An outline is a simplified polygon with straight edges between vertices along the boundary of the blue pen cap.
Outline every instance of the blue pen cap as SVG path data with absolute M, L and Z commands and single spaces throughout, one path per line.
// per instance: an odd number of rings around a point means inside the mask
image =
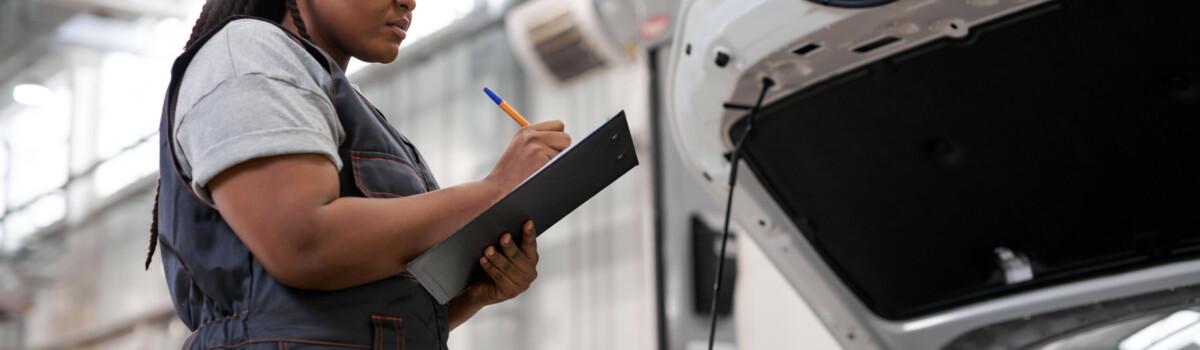
M 483 90 L 498 106 L 500 104 L 504 101 L 488 87 L 484 87 Z

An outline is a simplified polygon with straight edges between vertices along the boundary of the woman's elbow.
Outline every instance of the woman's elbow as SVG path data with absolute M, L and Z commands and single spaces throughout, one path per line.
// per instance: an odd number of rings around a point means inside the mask
M 267 272 L 280 283 L 288 287 L 299 289 L 312 290 L 334 290 L 341 289 L 330 283 L 331 278 L 329 274 L 319 269 L 309 268 L 302 268 L 294 266 L 283 266 L 274 268 L 267 268 Z
M 288 249 L 288 251 L 275 252 L 267 257 L 259 258 L 260 262 L 269 274 L 281 284 L 293 288 L 311 290 L 329 290 L 336 289 L 329 284 L 331 274 L 328 268 L 318 260 L 316 253 L 302 249 Z

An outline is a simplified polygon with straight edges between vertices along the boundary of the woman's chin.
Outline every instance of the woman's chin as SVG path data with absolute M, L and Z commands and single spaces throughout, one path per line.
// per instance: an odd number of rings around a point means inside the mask
M 359 58 L 369 62 L 387 64 L 393 62 L 397 58 L 399 50 L 399 43 L 387 46 L 389 47 L 374 50 L 369 57 Z

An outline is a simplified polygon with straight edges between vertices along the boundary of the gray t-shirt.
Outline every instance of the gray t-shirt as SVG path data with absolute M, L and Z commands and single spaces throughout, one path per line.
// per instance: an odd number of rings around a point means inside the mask
M 211 38 L 198 52 L 188 67 L 180 86 L 176 108 L 174 146 L 185 175 L 190 175 L 192 188 L 206 203 L 214 204 L 206 185 L 218 174 L 240 163 L 257 158 L 289 154 L 318 154 L 326 156 L 340 171 L 342 163 L 336 150 L 346 137 L 331 100 L 332 79 L 317 60 L 280 28 L 260 20 L 242 19 L 230 23 Z

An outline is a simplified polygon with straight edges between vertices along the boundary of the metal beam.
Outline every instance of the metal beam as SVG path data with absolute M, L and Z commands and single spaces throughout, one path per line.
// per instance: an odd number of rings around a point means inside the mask
M 171 1 L 167 0 L 40 0 L 62 7 L 79 11 L 106 15 L 116 17 L 135 18 L 145 16 L 186 18 L 192 5 L 198 5 L 203 2 L 180 0 Z

